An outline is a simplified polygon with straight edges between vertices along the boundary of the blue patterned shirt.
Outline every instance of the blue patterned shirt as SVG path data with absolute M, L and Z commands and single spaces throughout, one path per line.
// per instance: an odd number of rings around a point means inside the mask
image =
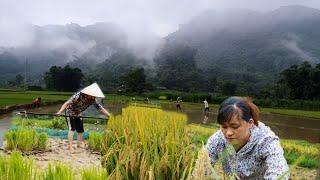
M 286 161 L 284 157 L 284 153 L 279 141 L 279 139 L 269 127 L 265 125 L 261 122 L 259 122 L 258 126 L 254 126 L 250 129 L 251 135 L 247 143 L 237 152 L 235 152 L 234 148 L 228 143 L 223 134 L 221 130 L 218 131 L 210 137 L 207 143 L 206 147 L 209 153 L 209 156 L 211 160 L 211 164 L 214 165 L 219 158 L 222 163 L 223 169 L 226 174 L 235 174 L 241 179 L 289 179 L 290 174 L 288 166 Z

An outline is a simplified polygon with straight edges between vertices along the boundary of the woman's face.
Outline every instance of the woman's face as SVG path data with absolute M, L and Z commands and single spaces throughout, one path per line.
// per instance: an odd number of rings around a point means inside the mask
M 237 150 L 246 144 L 249 139 L 250 135 L 250 129 L 253 125 L 253 121 L 252 119 L 248 122 L 244 121 L 246 120 L 241 119 L 237 116 L 233 116 L 233 118 L 228 122 L 226 122 L 220 125 L 220 128 L 225 137 L 228 142 L 234 146 L 236 150 Z

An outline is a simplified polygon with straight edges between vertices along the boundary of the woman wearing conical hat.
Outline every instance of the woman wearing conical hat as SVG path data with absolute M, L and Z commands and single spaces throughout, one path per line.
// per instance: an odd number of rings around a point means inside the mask
M 75 93 L 72 97 L 63 104 L 57 114 L 66 113 L 64 114 L 70 117 L 66 117 L 66 119 L 67 125 L 69 129 L 68 134 L 68 148 L 69 150 L 73 150 L 72 145 L 72 143 L 74 131 L 77 131 L 78 135 L 77 140 L 77 147 L 81 147 L 82 141 L 82 134 L 84 131 L 83 124 L 83 120 L 79 117 L 81 112 L 82 112 L 92 105 L 96 108 L 103 114 L 106 116 L 110 116 L 110 114 L 101 104 L 97 102 L 96 98 L 103 98 L 105 97 L 103 93 L 97 83 L 94 83 L 89 86 L 86 87 L 80 91 Z

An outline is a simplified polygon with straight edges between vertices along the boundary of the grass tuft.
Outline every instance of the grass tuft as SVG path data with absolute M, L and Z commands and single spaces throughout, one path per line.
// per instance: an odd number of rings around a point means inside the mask
M 5 148 L 9 150 L 18 150 L 26 152 L 29 152 L 33 150 L 43 150 L 46 148 L 48 137 L 45 133 L 42 133 L 38 134 L 34 129 L 19 127 L 20 128 L 13 129 L 6 132 L 4 137 L 6 142 Z

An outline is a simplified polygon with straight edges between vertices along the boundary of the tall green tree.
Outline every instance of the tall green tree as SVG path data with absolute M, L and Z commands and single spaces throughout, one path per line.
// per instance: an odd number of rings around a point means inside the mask
M 146 81 L 146 76 L 144 72 L 144 68 L 136 68 L 138 69 L 133 69 L 131 70 L 123 76 L 121 78 L 124 83 L 124 85 L 127 91 L 130 92 L 134 92 L 141 93 L 146 89 L 148 88 Z
M 313 88 L 315 91 L 314 96 L 316 99 L 320 99 L 320 64 L 317 64 L 312 73 Z
M 222 87 L 222 90 L 223 94 L 231 96 L 229 95 L 235 95 L 237 88 L 237 84 L 233 83 L 235 82 L 228 81 L 224 83 Z
M 280 79 L 277 84 L 276 86 L 278 91 L 277 92 L 277 97 L 285 97 L 291 99 L 315 99 L 320 97 L 320 64 L 314 67 L 313 67 L 307 62 L 305 62 L 300 65 L 294 65 L 287 69 L 283 71 L 280 75 Z M 284 94 L 287 93 L 287 95 Z
M 52 66 L 49 70 L 49 71 L 45 73 L 45 78 L 44 76 L 46 87 L 49 89 L 51 89 L 59 91 L 75 91 L 79 89 L 81 84 L 82 80 L 84 77 L 80 69 L 76 68 L 72 68 L 68 65 L 64 67 L 64 68 L 56 66 Z

